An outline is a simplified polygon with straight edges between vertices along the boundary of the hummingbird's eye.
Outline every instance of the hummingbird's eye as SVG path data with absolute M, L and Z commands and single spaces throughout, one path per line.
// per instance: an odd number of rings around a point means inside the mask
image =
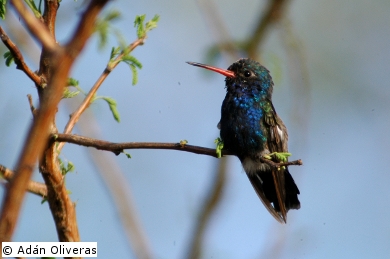
M 249 77 L 253 74 L 249 71 L 247 70 L 245 72 L 244 70 L 244 75 L 245 77 Z

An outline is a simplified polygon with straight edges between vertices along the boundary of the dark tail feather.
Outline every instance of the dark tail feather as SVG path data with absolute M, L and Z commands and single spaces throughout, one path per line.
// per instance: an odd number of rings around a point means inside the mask
M 291 175 L 288 170 L 287 168 L 285 171 L 285 182 L 286 198 L 285 202 L 286 208 L 287 210 L 292 209 L 300 209 L 300 202 L 298 198 L 298 196 L 300 193 L 300 192 Z
M 259 172 L 255 174 L 247 174 L 249 179 L 261 200 L 271 214 L 280 222 L 286 222 L 285 216 L 281 209 L 278 199 L 276 191 L 274 179 L 271 170 L 266 172 Z M 284 201 L 285 214 L 290 209 L 300 209 L 300 203 L 298 199 L 299 190 L 294 181 L 287 168 L 283 172 L 285 176 L 280 178 L 283 179 L 284 185 L 280 186 L 283 188 L 280 191 Z M 281 171 L 276 173 L 282 173 Z

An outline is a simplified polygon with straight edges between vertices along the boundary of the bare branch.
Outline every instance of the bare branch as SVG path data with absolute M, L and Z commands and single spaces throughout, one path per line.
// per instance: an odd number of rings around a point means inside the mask
M 197 154 L 208 155 L 208 156 L 217 157 L 216 150 L 214 149 L 190 145 L 178 143 L 167 143 L 145 142 L 129 142 L 117 143 L 100 140 L 73 134 L 53 134 L 52 137 L 55 141 L 60 142 L 66 142 L 84 146 L 89 147 L 93 147 L 100 150 L 110 151 L 118 155 L 126 149 L 162 149 L 175 150 L 189 152 Z M 277 163 L 265 158 L 259 157 L 260 161 L 267 164 L 271 167 L 276 168 L 283 166 L 296 165 L 302 165 L 302 161 L 299 160 L 288 162 Z M 235 155 L 227 150 L 226 150 L 222 150 L 222 155 Z
M 16 68 L 22 70 L 36 85 L 40 85 L 43 83 L 40 77 L 28 67 L 24 60 L 23 56 L 18 48 L 11 39 L 10 39 L 1 26 L 0 27 L 0 37 L 4 44 L 10 51 L 12 54 L 14 58 L 14 60 L 17 66 Z
M 263 157 L 258 157 L 258 158 L 261 162 L 269 165 L 270 167 L 275 168 L 279 168 L 284 166 L 297 165 L 303 165 L 303 163 L 301 159 L 296 160 L 288 162 L 279 162 L 281 163 L 274 162 L 271 160 L 267 159 Z
M 40 165 L 40 170 L 43 178 L 44 178 L 48 191 L 47 199 L 55 222 L 58 237 L 60 242 L 76 242 L 80 240 L 77 223 L 75 207 L 69 196 L 65 183 L 65 179 L 58 165 L 58 154 L 54 143 L 51 143 L 45 153 L 45 159 L 43 159 Z
M 90 2 L 88 7 L 82 16 L 77 28 L 71 39 L 65 47 L 67 53 L 71 59 L 75 59 L 79 54 L 94 31 L 96 18 L 104 6 L 109 0 L 95 0 Z
M 74 113 L 72 113 L 63 133 L 67 134 L 71 133 L 75 125 L 78 121 L 82 113 L 88 108 L 90 104 L 92 99 L 101 85 L 111 72 L 119 63 L 121 59 L 124 55 L 124 53 L 128 53 L 134 50 L 138 46 L 143 44 L 145 40 L 144 36 L 143 38 L 138 39 L 132 43 L 128 46 L 126 51 L 116 57 L 114 61 L 111 65 L 106 67 L 87 95 L 83 101 Z M 58 146 L 58 151 L 60 151 L 64 145 L 64 143 L 60 143 Z
M 36 37 L 42 44 L 47 50 L 53 51 L 57 49 L 57 44 L 54 39 L 50 34 L 47 27 L 30 12 L 26 7 L 21 0 L 10 0 L 11 3 L 19 14 L 26 24 L 27 27 L 34 37 Z
M 34 117 L 35 117 L 37 112 L 36 107 L 35 109 L 33 102 L 32 97 L 29 93 L 27 96 L 29 102 L 30 108 L 31 111 Z
M 176 143 L 164 143 L 142 142 L 133 142 L 115 143 L 102 140 L 95 139 L 73 134 L 55 134 L 52 136 L 56 142 L 66 142 L 80 145 L 89 147 L 93 147 L 97 149 L 102 150 L 110 151 L 118 155 L 126 149 L 164 149 L 184 151 L 199 154 L 207 155 L 217 157 L 215 149 L 206 148 L 184 144 Z
M 278 21 L 282 16 L 284 8 L 289 0 L 269 0 L 268 7 L 264 14 L 259 16 L 259 19 L 250 39 L 247 41 L 248 43 L 246 50 L 250 58 L 257 59 L 257 50 L 259 45 L 263 40 L 266 32 L 269 26 Z
M 45 184 L 33 181 L 30 181 L 28 184 L 27 190 L 31 193 L 35 194 L 42 197 L 47 197 L 47 188 Z M 2 165 L 0 165 L 0 173 L 7 181 L 11 181 L 15 173 L 11 170 Z
M 220 11 L 217 7 L 215 1 L 198 1 L 198 4 L 202 10 L 203 15 L 204 13 L 205 20 L 209 22 L 209 26 L 208 27 L 212 30 L 210 34 L 212 35 L 217 43 L 218 48 L 223 51 L 227 54 L 234 60 L 239 59 L 239 49 L 237 45 L 231 40 L 232 38 L 228 31 L 226 23 L 223 20 L 221 16 Z
M 59 7 L 60 3 L 60 1 L 44 1 L 44 8 L 43 21 L 47 28 L 49 32 L 53 39 L 56 39 L 55 34 L 55 26 L 57 14 L 57 11 Z

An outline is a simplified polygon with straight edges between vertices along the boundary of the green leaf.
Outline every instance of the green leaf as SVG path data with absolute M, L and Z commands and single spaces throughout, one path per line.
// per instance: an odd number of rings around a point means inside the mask
M 42 4 L 43 0 L 39 0 L 39 2 L 38 9 L 41 14 L 42 14 Z M 60 0 L 58 1 L 61 2 Z
M 4 21 L 5 17 L 6 11 L 6 6 L 7 0 L 0 0 L 0 16 Z
M 134 26 L 136 29 L 138 38 L 141 38 L 145 36 L 145 34 L 144 21 L 146 16 L 145 14 L 143 15 L 137 15 L 134 22 Z
M 74 87 L 79 90 L 77 91 L 70 91 L 67 87 L 64 91 L 63 98 L 72 98 L 76 96 L 81 92 L 83 92 L 84 93 L 79 86 L 79 81 L 73 78 L 68 78 L 67 80 L 67 84 L 68 88 L 70 86 Z
M 99 48 L 101 49 L 106 46 L 106 45 L 108 41 L 108 36 L 111 29 L 111 23 L 115 20 L 117 20 L 120 16 L 121 15 L 119 11 L 115 10 L 111 10 L 111 11 L 107 13 L 101 18 L 96 21 L 95 30 L 98 34 L 99 40 Z
M 74 164 L 72 162 L 68 161 L 67 167 L 67 171 L 69 172 L 73 172 L 75 168 Z
M 155 15 L 152 19 L 144 24 L 144 22 L 146 17 L 145 13 L 144 15 L 137 15 L 134 22 L 134 26 L 136 29 L 137 33 L 137 37 L 140 39 L 145 37 L 147 32 L 157 27 L 157 24 L 160 18 L 159 15 Z
M 41 203 L 42 204 L 43 204 L 48 201 L 47 197 L 43 197 Z
M 36 18 L 40 19 L 42 16 L 42 15 L 36 6 L 34 0 L 24 0 L 26 3 L 30 8 L 33 12 Z
M 279 162 L 286 162 L 288 161 L 288 157 L 291 156 L 291 153 L 285 152 L 274 152 L 269 154 L 263 155 L 263 157 L 269 160 L 272 160 L 272 157 L 277 158 L 275 159 Z
M 216 138 L 214 142 L 216 145 L 216 150 L 217 158 L 221 158 L 222 154 L 222 150 L 224 146 L 224 144 L 221 138 L 219 136 L 217 139 Z
M 133 56 L 129 55 L 126 55 L 122 57 L 121 60 L 130 65 L 131 64 L 135 65 L 137 68 L 141 69 L 142 67 L 142 63 L 137 59 Z
M 117 109 L 117 102 L 113 99 L 109 97 L 100 97 L 107 102 L 112 113 L 114 118 L 117 122 L 120 122 L 120 117 L 119 113 Z
M 137 68 L 140 69 L 142 68 L 142 63 L 137 59 L 133 56 L 129 55 L 128 53 L 124 55 L 119 59 L 121 60 L 116 60 L 119 54 L 120 55 L 124 53 L 124 51 L 119 47 L 114 48 L 114 46 L 111 51 L 110 58 L 110 60 L 107 66 L 108 68 L 112 67 L 115 63 L 120 62 L 124 62 L 129 65 L 130 68 L 132 72 L 132 85 L 136 85 L 138 81 L 138 73 Z
M 79 86 L 79 81 L 73 78 L 68 78 L 67 85 L 68 86 L 72 86 L 76 87 Z
M 122 152 L 128 157 L 126 158 L 130 158 L 128 159 L 132 158 L 130 154 L 125 151 Z
M 129 65 L 130 68 L 132 72 L 132 85 L 136 85 L 138 81 L 138 73 L 137 68 L 140 69 L 142 68 L 142 63 L 137 59 L 133 56 L 129 55 L 126 55 L 122 57 L 121 60 L 122 61 Z
M 110 61 L 113 61 L 121 52 L 121 48 L 119 47 L 112 47 L 111 53 L 110 56 Z
M 81 92 L 79 91 L 71 91 L 67 88 L 65 88 L 63 95 L 62 99 L 63 98 L 72 98 L 76 96 Z
M 291 156 L 291 153 L 285 152 L 275 152 L 275 154 L 274 154 L 277 159 L 278 160 L 282 162 L 286 162 L 288 161 L 288 157 Z
M 133 86 L 137 84 L 138 80 L 138 72 L 136 66 L 133 64 L 131 64 L 129 65 L 132 72 L 132 84 Z
M 66 175 L 69 172 L 73 172 L 75 168 L 74 164 L 72 162 L 68 161 L 67 165 L 65 167 L 65 163 L 59 158 L 58 158 L 60 169 L 62 173 L 62 175 Z
M 11 67 L 9 66 L 13 63 L 11 62 L 14 62 L 14 57 L 10 51 L 6 51 L 8 52 L 5 52 L 3 56 L 5 59 L 5 63 L 7 67 Z
M 160 18 L 160 16 L 156 14 L 151 20 L 146 23 L 145 28 L 145 32 L 148 32 L 153 29 L 157 27 L 157 24 Z
M 99 48 L 100 49 L 102 49 L 107 44 L 108 40 L 108 24 L 104 23 L 101 23 L 96 25 L 96 30 L 98 34 L 99 40 L 99 44 L 98 42 Z
M 117 19 L 120 18 L 121 14 L 119 11 L 115 10 L 110 10 L 112 11 L 108 12 L 104 18 L 105 21 L 112 21 Z

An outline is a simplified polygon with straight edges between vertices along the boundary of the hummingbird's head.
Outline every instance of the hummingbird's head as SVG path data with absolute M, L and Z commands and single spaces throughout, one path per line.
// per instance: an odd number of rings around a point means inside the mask
M 227 70 L 203 64 L 199 63 L 191 62 L 186 62 L 189 64 L 207 69 L 221 74 L 226 76 L 226 85 L 227 91 L 232 93 L 249 94 L 258 94 L 266 97 L 271 98 L 273 86 L 272 78 L 268 70 L 263 66 L 259 63 L 251 59 L 247 58 L 243 58 L 233 63 Z

